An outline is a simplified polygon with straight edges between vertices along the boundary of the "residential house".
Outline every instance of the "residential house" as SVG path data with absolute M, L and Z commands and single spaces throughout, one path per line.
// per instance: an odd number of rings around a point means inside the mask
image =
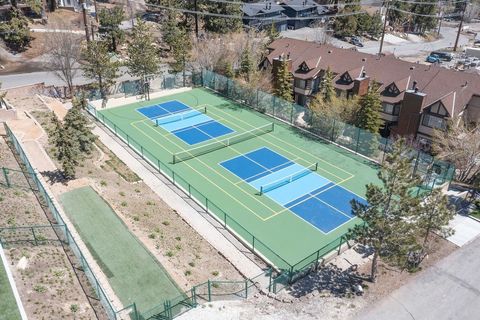
M 264 1 L 253 3 L 244 3 L 242 6 L 243 16 L 244 14 L 243 22 L 246 27 L 253 28 L 259 30 L 265 30 L 270 28 L 273 23 L 278 31 L 283 31 L 287 29 L 287 22 L 286 17 L 283 12 L 284 8 L 275 2 L 270 0 L 268 1 Z
M 284 13 L 289 19 L 287 24 L 289 29 L 297 29 L 309 26 L 312 22 L 320 20 L 321 17 L 332 12 L 329 7 L 320 5 L 312 0 L 283 0 L 278 3 L 285 9 Z
M 396 58 L 392 55 L 378 56 L 359 52 L 355 50 L 338 48 L 295 39 L 284 38 L 274 41 L 269 47 L 267 56 L 262 63 L 262 67 L 269 68 L 280 60 L 286 59 L 293 76 L 295 102 L 301 105 L 308 105 L 309 99 L 319 91 L 325 71 L 329 68 L 335 75 L 333 82 L 338 95 L 348 97 L 365 94 L 374 80 L 378 85 L 383 107 L 381 115 L 384 122 L 382 133 L 385 137 L 392 133 L 414 137 L 426 147 L 430 146 L 434 129 L 445 129 L 448 119 L 461 118 L 466 122 L 480 122 L 480 74 L 465 73 L 443 68 L 436 65 L 426 65 L 407 62 Z

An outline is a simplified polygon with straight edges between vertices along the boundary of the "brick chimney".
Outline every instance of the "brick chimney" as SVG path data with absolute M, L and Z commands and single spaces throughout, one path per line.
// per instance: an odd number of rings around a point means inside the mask
M 370 78 L 366 75 L 366 72 L 362 72 L 362 75 L 358 78 L 354 79 L 354 84 L 352 90 L 354 95 L 358 95 L 361 96 L 367 93 L 368 91 Z
M 416 82 L 414 82 L 412 89 L 406 91 L 404 96 L 398 119 L 398 125 L 394 128 L 392 128 L 392 132 L 399 135 L 406 136 L 410 135 L 415 136 L 418 129 L 422 111 L 424 102 L 426 95 L 418 90 L 416 86 Z

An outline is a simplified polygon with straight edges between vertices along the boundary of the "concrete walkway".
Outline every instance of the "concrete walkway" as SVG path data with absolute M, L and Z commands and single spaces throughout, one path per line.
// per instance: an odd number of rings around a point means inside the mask
M 480 272 L 478 272 L 480 264 L 480 237 L 456 251 L 413 279 L 406 285 L 395 291 L 379 302 L 374 304 L 356 319 L 361 320 L 438 320 L 449 319 L 476 320 L 480 319 L 478 308 L 480 304 Z
M 251 278 L 260 274 L 263 270 L 253 261 L 255 257 L 249 254 L 247 249 L 239 244 L 233 236 L 221 225 L 213 219 L 186 195 L 155 170 L 132 150 L 122 141 L 106 128 L 102 126 L 95 126 L 93 133 L 98 136 L 101 142 L 109 147 L 109 149 L 133 171 L 167 204 L 173 209 L 177 211 L 180 216 L 229 261 L 247 278 Z

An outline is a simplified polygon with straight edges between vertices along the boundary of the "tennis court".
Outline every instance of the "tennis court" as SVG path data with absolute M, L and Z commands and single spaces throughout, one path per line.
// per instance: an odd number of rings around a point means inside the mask
M 354 218 L 350 209 L 350 203 L 352 199 L 365 203 L 363 199 L 329 180 L 316 172 L 318 168 L 318 162 L 306 167 L 302 166 L 267 148 L 261 148 L 221 163 L 221 165 L 243 180 L 257 190 L 261 196 L 267 196 L 317 228 L 324 233 L 328 233 Z
M 335 243 L 353 226 L 362 221 L 351 214 L 350 203 L 352 199 L 363 201 L 366 183 L 377 182 L 377 169 L 372 163 L 335 146 L 306 135 L 279 121 L 226 99 L 207 89 L 195 89 L 188 91 L 147 101 L 97 111 L 97 117 L 113 130 L 153 165 L 171 178 L 191 196 L 201 203 L 234 233 L 255 248 L 256 252 L 281 269 L 287 269 L 308 257 L 318 255 L 320 248 L 326 248 L 322 254 L 335 248 Z M 191 119 L 207 120 L 204 116 L 208 116 L 209 120 L 232 130 L 221 135 L 209 134 L 193 145 L 194 137 L 203 135 L 204 129 L 197 126 Z M 193 130 L 186 139 L 175 131 L 188 128 Z
M 172 100 L 167 102 L 141 108 L 138 111 L 153 121 L 156 125 L 161 127 L 181 139 L 188 144 L 192 145 L 222 136 L 235 131 L 205 115 L 206 111 L 206 107 L 199 109 L 194 109 L 176 100 Z

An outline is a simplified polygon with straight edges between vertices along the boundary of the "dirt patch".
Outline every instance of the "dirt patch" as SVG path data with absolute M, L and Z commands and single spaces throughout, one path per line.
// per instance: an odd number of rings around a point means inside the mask
M 76 274 L 71 262 L 73 257 L 71 252 L 69 257 L 58 240 L 52 228 L 37 229 L 35 236 L 40 245 L 34 246 L 32 229 L 19 229 L 1 232 L 5 240 L 31 240 L 21 242 L 7 243 L 6 253 L 23 303 L 29 319 L 69 319 L 73 318 L 72 310 L 78 309 L 75 315 L 77 319 L 96 319 L 97 317 L 83 289 L 92 290 L 87 284 L 84 274 Z M 9 178 L 12 185 L 21 185 L 22 188 L 16 187 L 6 188 L 0 185 L 0 227 L 20 227 L 44 225 L 50 225 L 46 214 L 33 191 L 28 188 L 28 183 L 23 173 L 10 171 Z M 3 136 L 0 141 L 0 167 L 7 166 L 12 169 L 21 169 Z M 93 300 L 93 305 L 99 305 Z M 78 282 L 82 281 L 83 287 Z
M 6 254 L 11 264 L 11 268 L 20 294 L 29 319 L 70 319 L 74 318 L 73 309 L 79 309 L 75 313 L 75 319 L 95 319 L 96 317 L 84 294 L 61 246 L 47 245 L 49 246 L 18 247 L 9 249 Z M 23 268 L 17 266 L 22 257 L 25 262 Z

